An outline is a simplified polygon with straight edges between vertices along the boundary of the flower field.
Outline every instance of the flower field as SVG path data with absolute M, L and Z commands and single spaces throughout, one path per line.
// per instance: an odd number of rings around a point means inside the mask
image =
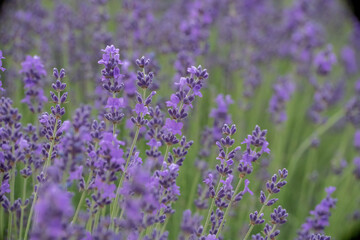
M 81 1 L 15 0 L 3 2 L 0 9 L 0 239 L 68 239 L 95 240 L 99 239 L 156 240 L 274 240 L 325 240 L 360 239 L 360 24 L 343 2 L 335 0 L 142 0 L 95 0 Z

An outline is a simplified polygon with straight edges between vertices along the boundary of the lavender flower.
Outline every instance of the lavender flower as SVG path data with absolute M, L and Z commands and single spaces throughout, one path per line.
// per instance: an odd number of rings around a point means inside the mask
M 329 187 L 325 189 L 327 193 L 327 196 L 317 205 L 313 211 L 309 211 L 312 216 L 307 218 L 305 223 L 301 226 L 301 228 L 298 232 L 298 237 L 296 238 L 297 240 L 308 239 L 311 237 L 312 233 L 323 233 L 325 228 L 325 227 L 329 225 L 329 219 L 331 215 L 330 210 L 335 207 L 337 200 L 337 199 L 332 198 L 331 195 L 336 189 L 335 187 Z
M 268 147 L 269 143 L 266 140 L 266 138 L 267 130 L 261 130 L 259 126 L 256 125 L 255 129 L 252 133 L 252 135 L 248 135 L 246 139 L 242 142 L 242 144 L 246 144 L 246 150 L 243 154 L 242 159 L 245 162 L 250 163 L 254 162 L 260 158 L 263 153 L 270 153 L 270 149 Z M 251 146 L 255 147 L 253 150 Z
M 73 208 L 71 202 L 71 197 L 69 193 L 62 190 L 56 185 L 52 183 L 41 187 L 39 199 L 35 206 L 35 214 L 33 231 L 30 239 L 57 239 L 71 237 L 69 228 L 71 227 L 68 223 L 69 219 L 73 213 Z
M 44 95 L 43 89 L 44 83 L 44 79 L 46 76 L 46 72 L 43 64 L 40 57 L 36 56 L 32 57 L 33 56 L 27 56 L 25 61 L 21 64 L 23 70 L 19 71 L 25 75 L 24 79 L 25 97 L 22 101 L 27 104 L 31 112 L 35 113 L 39 113 L 42 111 L 43 105 L 48 100 Z
M 317 54 L 314 59 L 314 65 L 319 75 L 326 75 L 330 73 L 334 64 L 336 64 L 337 61 L 336 56 L 333 52 L 333 48 L 332 45 L 327 45 L 326 49 L 325 49 Z
M 285 105 L 290 99 L 295 90 L 295 86 L 293 82 L 288 78 L 290 77 L 282 77 L 278 79 L 277 83 L 273 85 L 274 94 L 270 100 L 269 105 L 269 112 L 271 113 L 272 119 L 276 124 L 279 124 L 287 120 L 286 110 L 286 106 Z
M 357 61 L 355 52 L 353 48 L 349 46 L 346 46 L 342 48 L 341 55 L 341 59 L 343 64 L 345 68 L 346 74 L 351 75 L 357 73 L 358 69 L 357 71 L 358 66 L 357 65 Z

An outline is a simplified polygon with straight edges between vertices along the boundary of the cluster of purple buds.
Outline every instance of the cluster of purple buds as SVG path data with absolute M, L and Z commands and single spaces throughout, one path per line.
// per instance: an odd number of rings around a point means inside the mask
M 331 238 L 330 236 L 326 236 L 322 234 L 313 234 L 310 236 L 310 240 L 330 240 Z
M 267 130 L 261 130 L 259 126 L 257 124 L 254 130 L 253 129 L 252 135 L 248 135 L 248 136 L 242 143 L 242 144 L 246 144 L 246 149 L 244 153 L 243 152 L 242 160 L 239 162 L 243 164 L 251 164 L 251 163 L 256 161 L 257 160 L 261 157 L 263 153 L 270 153 L 270 149 L 268 147 L 269 143 L 266 140 L 266 138 Z
M 226 124 L 225 123 L 222 129 L 222 132 L 226 137 L 221 138 L 220 141 L 216 142 L 217 147 L 218 146 L 219 150 L 219 154 L 217 158 L 219 161 L 220 159 L 220 164 L 216 164 L 216 169 L 220 175 L 224 176 L 225 177 L 232 173 L 232 165 L 234 164 L 234 160 L 233 160 L 236 154 L 241 148 L 240 146 L 235 147 L 233 150 L 229 151 L 229 150 L 235 142 L 235 140 L 231 138 L 236 132 L 236 127 L 234 124 L 230 127 Z
M 266 184 L 266 188 L 268 193 L 267 197 L 264 192 L 260 190 L 260 202 L 262 205 L 260 212 L 256 211 L 254 213 L 250 213 L 249 217 L 250 219 L 250 227 L 248 231 L 248 236 L 252 230 L 255 225 L 259 225 L 265 222 L 264 215 L 263 211 L 266 206 L 271 206 L 279 200 L 276 198 L 271 198 L 272 195 L 280 192 L 281 188 L 285 186 L 287 182 L 284 180 L 288 177 L 288 172 L 285 168 L 278 170 L 278 174 L 274 174 L 271 178 Z M 285 210 L 279 205 L 273 212 L 270 216 L 271 220 L 269 225 L 267 222 L 263 231 L 263 237 L 260 233 L 252 236 L 252 239 L 273 239 L 280 234 L 280 230 L 275 230 L 276 227 L 285 223 L 288 215 Z
M 328 75 L 331 71 L 333 66 L 337 62 L 336 55 L 334 54 L 332 45 L 327 45 L 325 49 L 321 51 L 315 56 L 314 61 L 314 65 L 318 74 L 324 76 Z
M 280 230 L 276 228 L 283 224 L 287 221 L 288 214 L 285 209 L 283 209 L 280 205 L 279 207 L 274 209 L 273 213 L 271 213 L 271 222 L 269 225 L 267 222 L 263 230 L 262 234 L 260 233 L 257 234 L 252 236 L 252 240 L 271 240 L 276 239 L 276 237 L 280 234 Z
M 136 60 L 137 67 L 138 66 L 143 71 L 138 71 L 137 76 L 137 85 L 143 90 L 143 94 L 137 93 L 136 96 L 137 103 L 133 111 L 135 112 L 137 116 L 135 117 L 131 117 L 132 124 L 133 123 L 139 128 L 143 126 L 148 125 L 148 120 L 144 117 L 149 114 L 149 105 L 151 104 L 153 96 L 157 93 L 153 90 L 147 97 L 146 95 L 146 91 L 151 85 L 153 81 L 154 75 L 152 72 L 146 73 L 146 67 L 150 62 L 149 58 L 146 61 L 144 56 L 141 58 Z
M 40 57 L 36 56 L 32 57 L 33 56 L 27 56 L 25 61 L 21 64 L 23 70 L 19 71 L 25 75 L 24 79 L 25 97 L 22 102 L 27 104 L 31 112 L 36 113 L 41 113 L 44 103 L 48 101 L 44 94 L 43 90 L 46 73 L 45 69 Z
M 102 49 L 103 54 L 102 57 L 98 62 L 98 64 L 104 65 L 104 69 L 102 69 L 102 77 L 101 79 L 103 88 L 108 92 L 110 96 L 108 97 L 105 108 L 111 111 L 104 113 L 104 117 L 113 124 L 113 134 L 115 134 L 116 124 L 120 122 L 124 116 L 124 114 L 118 110 L 122 108 L 126 107 L 125 98 L 117 98 L 117 94 L 123 89 L 124 85 L 122 81 L 123 76 L 120 72 L 119 65 L 123 65 L 119 58 L 119 50 L 112 45 Z
M 149 72 L 147 75 L 145 72 L 145 67 L 149 65 L 150 61 L 150 59 L 145 59 L 145 58 L 143 55 L 141 58 L 136 60 L 136 63 L 139 68 L 143 70 L 143 73 L 142 71 L 138 71 L 137 74 L 137 86 L 143 89 L 147 89 L 152 84 L 154 76 L 153 72 Z
M 189 108 L 192 108 L 192 103 L 196 96 L 203 97 L 200 91 L 203 86 L 204 82 L 208 77 L 207 69 L 204 69 L 200 66 L 197 68 L 193 66 L 187 69 L 189 74 L 190 72 L 190 76 L 185 78 L 184 77 L 180 78 L 180 82 L 178 83 L 179 89 L 176 93 L 171 95 L 171 100 L 166 102 L 168 108 L 169 106 L 168 112 L 171 118 L 166 119 L 165 127 L 172 133 L 181 135 L 182 123 L 177 122 L 187 117 L 187 112 Z
M 122 75 L 120 72 L 119 64 L 120 66 L 122 63 L 119 58 L 119 49 L 115 48 L 114 45 L 110 45 L 112 46 L 108 46 L 104 49 L 102 49 L 103 54 L 101 59 L 97 63 L 104 65 L 104 69 L 102 69 L 102 77 L 101 79 L 103 88 L 109 92 L 109 93 L 114 94 L 120 92 L 123 87 L 123 85 L 121 81 L 122 77 Z
M 149 107 L 149 116 L 150 118 L 147 125 L 149 129 L 146 136 L 149 140 L 150 141 L 146 144 L 152 148 L 150 150 L 146 150 L 146 155 L 147 155 L 149 159 L 153 159 L 156 161 L 148 161 L 147 163 L 151 165 L 152 166 L 158 163 L 157 159 L 161 156 L 161 152 L 157 149 L 162 146 L 162 135 L 163 133 L 162 128 L 164 125 L 164 115 L 161 110 L 159 106 L 154 107 L 156 108 Z

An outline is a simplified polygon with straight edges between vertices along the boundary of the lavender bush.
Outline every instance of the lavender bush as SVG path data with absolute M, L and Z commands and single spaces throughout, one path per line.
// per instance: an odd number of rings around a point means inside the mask
M 251 240 L 290 239 L 307 240 L 356 239 L 360 224 L 360 199 L 358 184 L 360 177 L 360 83 L 358 70 L 360 25 L 338 0 L 295 0 L 291 1 L 257 0 L 234 1 L 230 0 L 116 1 L 101 0 L 83 1 L 29 1 L 17 0 L 4 3 L 0 12 L 0 239 L 82 239 L 207 240 L 238 239 Z

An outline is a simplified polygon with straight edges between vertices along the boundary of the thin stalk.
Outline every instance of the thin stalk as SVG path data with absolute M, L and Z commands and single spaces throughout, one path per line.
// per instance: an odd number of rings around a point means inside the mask
M 234 201 L 238 191 L 241 185 L 243 178 L 240 178 L 237 185 L 233 195 L 227 207 L 221 223 L 219 227 L 218 231 L 216 235 L 216 237 L 217 239 L 219 235 L 225 222 L 230 209 L 232 204 Z
M 170 148 L 170 144 L 169 146 L 168 144 L 164 155 L 164 162 L 166 162 Z M 165 164 L 162 164 L 161 171 L 163 171 L 164 165 Z
M 119 200 L 120 194 L 119 193 L 123 183 L 127 169 L 128 165 L 129 165 L 130 159 L 133 153 L 134 148 L 138 138 L 140 127 L 138 126 L 132 143 L 128 157 L 126 163 L 123 174 L 122 175 L 118 186 L 116 192 L 116 197 L 113 203 L 113 208 L 110 214 L 110 215 L 112 219 L 118 214 L 118 210 Z M 114 225 L 114 222 L 112 222 L 110 226 L 110 229 L 113 229 Z
M 84 200 L 85 200 L 85 198 L 89 185 L 90 182 L 92 178 L 93 174 L 92 170 L 91 172 L 90 170 L 90 174 L 86 183 L 86 185 L 84 191 L 83 191 L 79 202 L 74 215 L 73 217 L 73 221 L 72 219 L 71 224 L 74 224 L 76 221 L 80 210 Z
M 265 201 L 258 214 L 258 216 L 261 215 L 261 214 L 263 211 L 267 203 L 271 196 L 271 194 L 269 193 Z M 251 232 L 255 225 L 251 225 L 248 231 L 243 240 L 245 240 L 250 236 Z
M 32 203 L 28 219 L 26 228 L 25 232 L 24 239 L 28 239 L 27 238 L 29 231 L 31 223 L 31 221 L 34 209 L 35 203 L 37 199 L 37 192 L 34 193 L 33 203 Z
M 9 214 L 8 227 L 8 237 L 9 239 L 13 238 L 11 237 L 12 233 L 12 221 L 13 223 L 12 218 L 12 211 L 9 210 Z
M 101 212 L 99 208 L 95 215 L 95 219 L 94 226 L 93 230 L 97 229 L 99 222 Z
M 0 211 L 0 233 L 3 233 L 4 227 L 4 210 L 1 206 Z
M 58 126 L 58 120 L 59 120 L 55 115 L 56 120 L 55 121 L 54 132 L 53 130 L 52 140 L 48 154 L 48 158 L 46 162 L 45 163 L 44 168 L 43 170 L 46 175 L 47 168 L 50 166 L 51 161 L 51 158 L 53 150 L 55 144 L 55 140 Z M 58 98 L 58 103 L 56 103 L 60 106 L 61 104 L 60 99 L 61 99 L 60 95 L 60 91 L 57 92 Z
M 92 204 L 90 208 L 90 216 L 86 225 L 86 230 L 90 232 L 92 231 L 93 214 L 93 212 L 92 214 L 95 203 L 93 201 Z
M 272 228 L 272 229 L 267 236 L 270 237 L 271 234 L 276 230 L 277 224 L 274 224 Z
M 11 170 L 10 185 L 11 192 L 10 193 L 10 203 L 12 204 L 14 203 L 15 185 L 15 177 L 16 165 L 16 161 L 14 161 L 14 165 L 13 165 Z M 8 236 L 11 240 L 12 230 L 12 225 L 13 221 L 12 217 L 12 213 L 13 212 L 9 211 L 8 232 Z M 14 157 L 15 150 L 15 146 L 13 143 L 12 148 L 12 154 Z M 12 133 L 14 130 L 14 126 L 12 126 Z
M 101 217 L 104 218 L 106 214 L 106 209 L 107 205 L 106 205 L 102 208 Z
M 46 175 L 47 168 L 50 166 L 51 160 L 51 158 L 53 150 L 55 144 L 55 140 L 57 129 L 58 122 L 58 118 L 56 118 L 55 125 L 52 137 L 52 139 L 50 147 L 48 154 L 48 157 L 44 165 L 44 166 L 43 170 Z
M 15 188 L 14 190 L 15 180 L 15 163 L 11 171 L 10 188 L 11 186 L 10 202 L 13 203 L 14 201 L 14 194 Z M 13 221 L 12 216 L 13 218 L 13 214 L 10 210 L 9 212 L 9 216 L 8 229 L 8 235 L 10 238 L 11 240 L 12 229 L 12 225 Z
M 23 222 L 25 206 L 21 206 L 21 213 L 20 220 L 20 224 L 19 239 L 22 239 L 23 227 Z M 22 204 L 24 204 L 26 197 L 27 180 L 27 176 L 24 180 L 23 185 L 22 202 Z

